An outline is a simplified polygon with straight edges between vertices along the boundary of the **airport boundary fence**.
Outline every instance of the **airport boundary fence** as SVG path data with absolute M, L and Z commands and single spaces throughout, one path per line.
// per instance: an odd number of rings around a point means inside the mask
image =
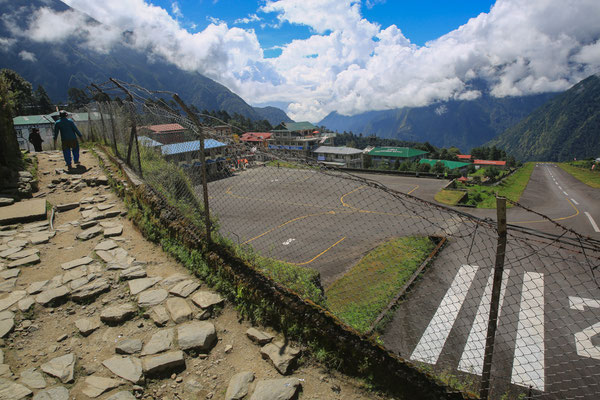
M 179 211 L 208 241 L 227 247 L 232 255 L 247 262 L 268 279 L 334 315 L 356 335 L 379 345 L 417 368 L 466 393 L 476 393 L 494 399 L 594 399 L 600 397 L 600 287 L 598 283 L 600 242 L 567 228 L 551 218 L 517 203 L 509 202 L 510 213 L 519 213 L 524 219 L 507 224 L 504 218 L 480 218 L 426 201 L 409 194 L 420 186 L 417 181 L 399 183 L 391 179 L 374 179 L 372 175 L 349 173 L 318 161 L 310 152 L 310 146 L 326 140 L 319 132 L 299 137 L 281 128 L 279 145 L 258 134 L 242 140 L 239 116 L 226 120 L 191 109 L 173 93 L 152 91 L 112 79 L 92 87 L 96 94 L 118 95 L 126 100 L 88 104 L 91 117 L 87 134 L 111 149 L 112 155 L 122 160 L 171 206 Z M 532 229 L 531 225 L 553 228 L 544 230 Z

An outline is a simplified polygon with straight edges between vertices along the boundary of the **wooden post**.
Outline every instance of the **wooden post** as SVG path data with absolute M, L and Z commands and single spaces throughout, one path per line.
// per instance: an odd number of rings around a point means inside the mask
M 207 168 L 204 150 L 204 136 L 203 127 L 197 117 L 185 104 L 179 97 L 177 94 L 173 94 L 174 99 L 185 112 L 197 127 L 199 134 L 200 153 L 201 165 L 203 194 L 205 221 L 207 240 L 210 245 L 211 241 L 211 227 L 209 209 L 209 203 L 207 183 Z
M 129 143 L 126 162 L 131 167 L 131 154 L 134 143 L 135 142 L 136 149 L 138 161 L 138 167 L 140 176 L 143 177 L 143 173 L 142 171 L 138 140 L 137 135 L 137 130 L 135 117 L 135 113 L 133 109 L 134 105 L 134 101 L 133 97 L 129 91 L 120 84 L 114 79 L 110 78 L 111 81 L 118 87 L 125 92 L 131 104 L 129 109 L 131 124 L 131 130 Z
M 487 332 L 483 367 L 480 390 L 480 399 L 485 400 L 489 398 L 490 381 L 492 362 L 496 332 L 499 307 L 502 278 L 503 273 L 507 239 L 506 199 L 502 197 L 497 197 L 497 224 L 498 236 L 495 263 L 492 291 Z

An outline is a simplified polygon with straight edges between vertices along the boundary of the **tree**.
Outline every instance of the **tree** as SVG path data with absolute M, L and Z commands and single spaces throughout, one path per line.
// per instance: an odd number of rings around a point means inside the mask
M 417 168 L 417 171 L 420 172 L 429 172 L 431 168 L 430 164 L 426 163 L 420 163 Z
M 372 159 L 371 155 L 367 154 L 365 154 L 364 157 L 364 161 L 363 165 L 365 169 L 371 168 L 372 166 Z
M 13 70 L 7 69 L 2 69 L 0 72 L 0 79 L 3 79 L 6 89 L 6 100 L 14 116 L 22 115 L 26 115 L 30 114 L 31 108 L 34 107 L 33 102 L 32 85 Z
M 484 171 L 484 176 L 490 179 L 492 179 L 496 178 L 499 174 L 500 173 L 498 169 L 496 167 L 490 166 L 492 167 L 486 167 Z
M 445 167 L 443 163 L 439 161 L 435 163 L 432 169 L 432 172 L 437 174 L 442 173 L 445 171 Z
M 35 113 L 42 114 L 46 114 L 50 113 L 54 111 L 54 106 L 47 93 L 42 85 L 38 85 L 38 86 L 34 94 L 34 97 L 37 108 Z
M 5 167 L 10 166 L 19 161 L 21 156 L 16 136 L 13 125 L 13 109 L 10 103 L 14 102 L 14 94 L 9 91 L 9 81 L 0 72 L 0 166 Z M 0 181 L 2 181 L 6 172 L 8 175 L 9 171 L 0 167 Z
M 67 92 L 70 105 L 70 108 L 77 109 L 82 107 L 90 102 L 89 98 L 85 91 L 79 88 L 71 87 Z

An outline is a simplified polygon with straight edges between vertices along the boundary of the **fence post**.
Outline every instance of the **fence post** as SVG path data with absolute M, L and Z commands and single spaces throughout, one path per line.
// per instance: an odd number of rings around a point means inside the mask
M 136 118 L 135 114 L 134 107 L 135 106 L 133 97 L 131 93 L 114 79 L 113 78 L 109 78 L 115 85 L 125 92 L 130 102 L 129 110 L 131 122 L 131 130 L 126 162 L 131 167 L 131 154 L 135 139 L 136 152 L 138 160 L 138 167 L 140 176 L 143 177 L 143 173 L 141 163 L 137 133 Z
M 207 240 L 210 245 L 211 242 L 211 227 L 209 209 L 209 203 L 207 183 L 207 169 L 204 150 L 204 136 L 203 127 L 197 117 L 185 104 L 179 97 L 177 94 L 173 94 L 174 99 L 185 112 L 190 119 L 191 119 L 198 129 L 199 135 L 200 155 L 201 163 L 203 195 L 204 209 L 206 232 Z
M 506 198 L 502 197 L 497 197 L 497 226 L 498 236 L 494 272 L 491 301 L 490 305 L 488 325 L 484 357 L 483 369 L 481 378 L 480 393 L 480 399 L 485 400 L 489 399 L 490 380 L 492 361 L 497 325 L 497 319 L 499 307 L 500 295 L 505 256 L 507 237 Z

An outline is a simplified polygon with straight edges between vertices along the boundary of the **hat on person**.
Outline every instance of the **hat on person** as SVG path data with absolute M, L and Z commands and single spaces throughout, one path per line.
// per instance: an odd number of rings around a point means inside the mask
M 59 112 L 59 116 L 62 117 L 67 117 L 68 115 L 67 111 L 63 110 L 60 110 Z

